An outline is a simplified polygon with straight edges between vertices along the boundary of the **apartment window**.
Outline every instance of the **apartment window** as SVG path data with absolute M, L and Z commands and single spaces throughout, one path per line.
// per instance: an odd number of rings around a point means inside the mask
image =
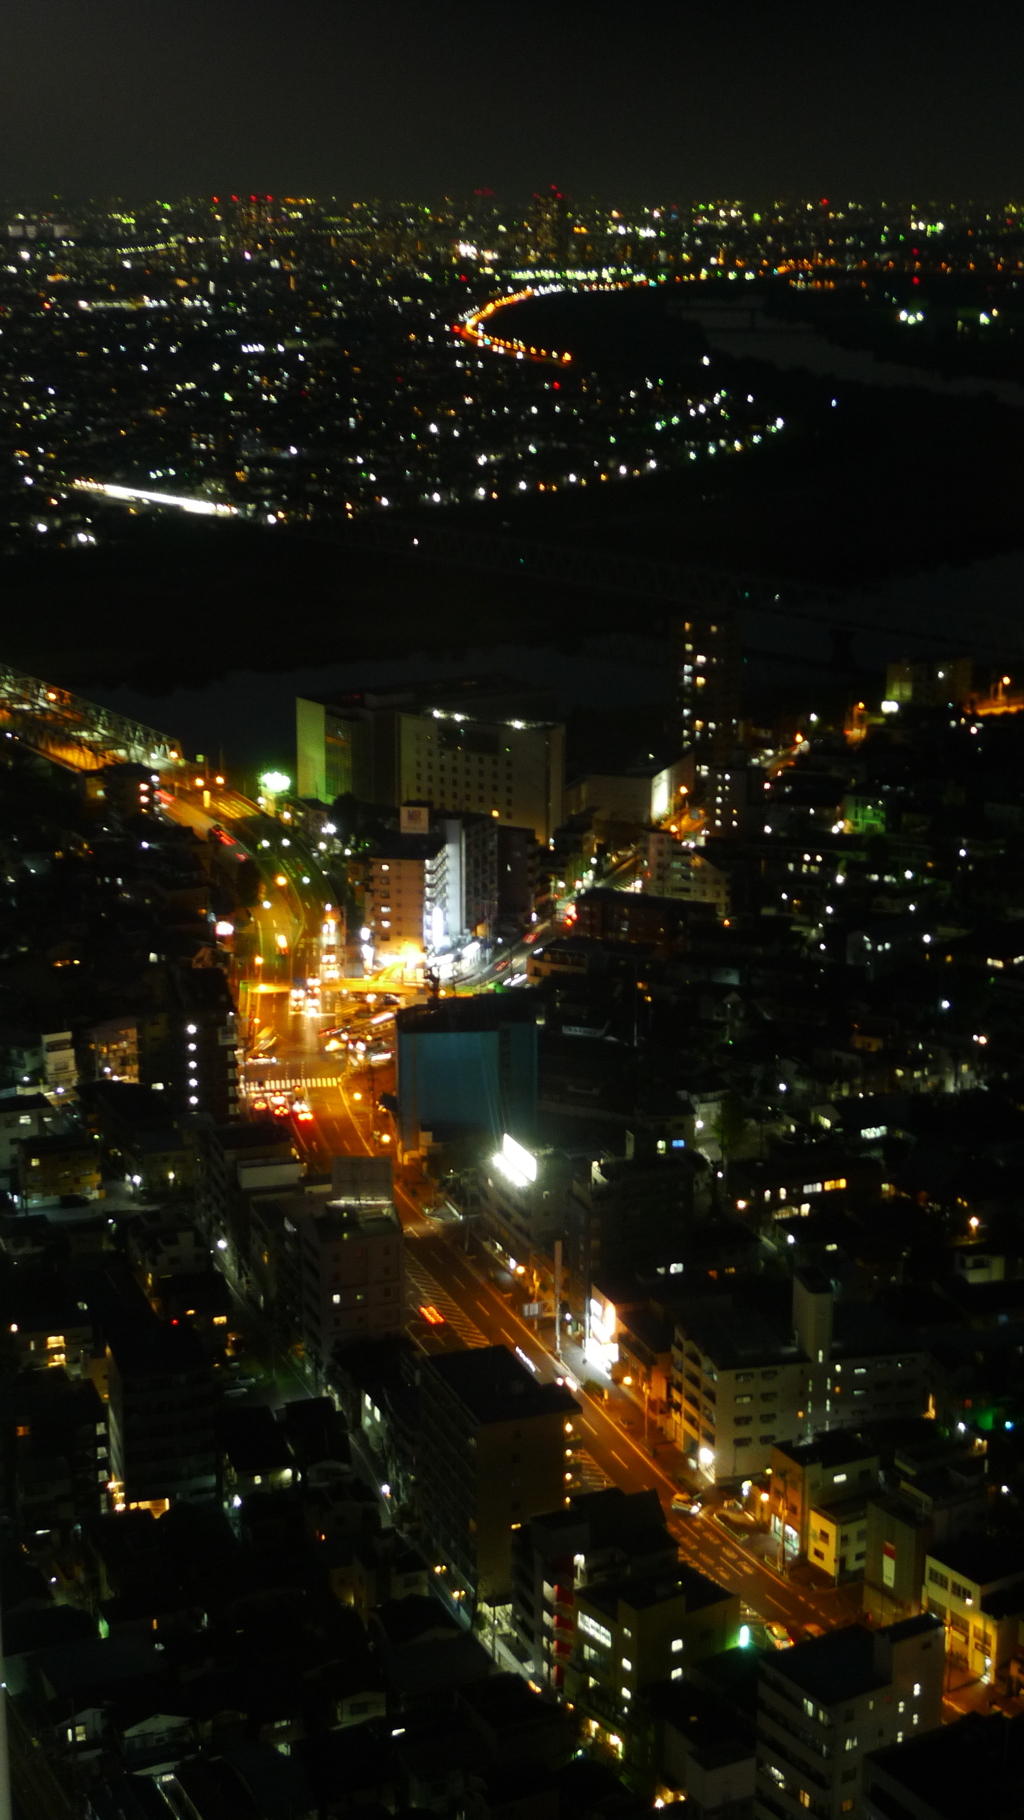
M 944 1590 L 948 1590 L 949 1584 L 948 1576 L 932 1565 L 928 1571 L 928 1581 Z
M 802 1789 L 798 1789 L 798 1797 L 799 1803 L 802 1807 L 809 1808 L 811 1805 L 811 1797 L 808 1791 Z
M 683 1640 L 680 1638 L 674 1638 L 671 1643 L 671 1649 L 673 1653 L 677 1653 L 683 1650 Z
M 682 1679 L 683 1671 L 681 1667 L 676 1667 L 671 1670 L 671 1679 L 674 1681 Z
M 856 1735 L 851 1735 L 844 1740 L 844 1750 L 848 1752 L 858 1748 L 858 1739 Z

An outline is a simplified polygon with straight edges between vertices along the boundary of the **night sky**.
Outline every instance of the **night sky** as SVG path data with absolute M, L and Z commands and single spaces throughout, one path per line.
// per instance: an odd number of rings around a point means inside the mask
M 798 194 L 903 197 L 1009 195 L 1021 184 L 1024 19 L 1018 7 L 996 0 L 945 8 L 939 0 L 833 6 L 782 0 L 611 4 L 609 0 L 478 0 L 463 6 L 432 0 L 47 0 L 9 5 L 0 37 L 0 189 L 9 198 L 120 193 L 130 198 L 249 189 L 278 193 L 431 198 L 487 186 L 512 198 L 554 180 L 579 194 L 643 198 Z

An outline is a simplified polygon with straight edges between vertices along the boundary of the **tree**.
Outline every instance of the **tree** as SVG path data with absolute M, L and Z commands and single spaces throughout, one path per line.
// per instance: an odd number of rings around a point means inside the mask
M 730 1088 L 723 1097 L 714 1124 L 713 1133 L 719 1145 L 722 1157 L 726 1158 L 734 1152 L 745 1135 L 747 1120 L 744 1104 L 740 1095 Z

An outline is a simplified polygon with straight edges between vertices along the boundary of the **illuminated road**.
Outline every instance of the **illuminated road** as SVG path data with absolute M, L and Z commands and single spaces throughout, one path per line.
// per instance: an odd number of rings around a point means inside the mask
M 657 1489 L 683 1559 L 739 1595 L 745 1606 L 768 1621 L 781 1621 L 798 1633 L 808 1624 L 831 1624 L 852 1619 L 859 1607 L 860 1587 L 812 1590 L 780 1577 L 712 1514 L 678 1519 L 667 1512 L 670 1500 L 679 1487 L 668 1465 L 679 1468 L 679 1454 L 664 1446 L 658 1459 L 621 1418 L 639 1428 L 639 1411 L 624 1395 L 608 1407 L 580 1390 L 581 1414 L 576 1424 L 582 1448 L 602 1477 L 628 1491 Z M 420 1185 L 396 1175 L 395 1199 L 407 1238 L 409 1335 L 423 1351 L 432 1352 L 483 1344 L 505 1344 L 529 1361 L 539 1377 L 550 1380 L 564 1371 L 477 1260 L 462 1248 L 462 1229 L 439 1226 L 424 1213 Z M 298 1142 L 312 1169 L 325 1170 L 333 1153 L 383 1154 L 385 1150 L 377 1137 L 369 1070 L 361 1070 L 335 1087 L 311 1090 L 307 1096 L 314 1115 L 312 1124 L 296 1127 Z M 440 1326 L 425 1321 L 418 1310 L 430 1304 L 445 1318 Z
M 267 1055 L 244 1065 L 246 1079 L 302 1098 L 313 1117 L 288 1116 L 295 1147 L 313 1175 L 325 1175 L 335 1154 L 394 1154 L 395 1134 L 392 1118 L 380 1108 L 380 1094 L 394 1092 L 394 1064 L 350 1066 L 344 1049 L 325 1055 L 319 1033 L 326 1023 L 363 1030 L 354 993 L 334 997 L 319 1016 L 294 1008 L 289 987 L 319 969 L 314 956 L 331 885 L 299 841 L 234 792 L 184 790 L 180 788 L 165 805 L 172 817 L 215 839 L 217 826 L 258 864 L 265 888 L 253 913 L 258 941 L 239 982 L 244 1024 L 250 1044 L 259 1025 L 267 1034 Z M 488 1273 L 489 1265 L 462 1248 L 462 1228 L 440 1227 L 427 1214 L 435 1190 L 408 1170 L 395 1169 L 395 1201 L 408 1242 L 408 1333 L 425 1353 L 498 1342 L 516 1350 L 540 1378 L 550 1379 L 564 1371 Z M 710 1510 L 695 1518 L 667 1517 L 684 1559 L 739 1595 L 749 1612 L 784 1623 L 798 1635 L 806 1625 L 849 1621 L 859 1606 L 859 1587 L 811 1589 L 779 1576 Z M 588 1473 L 630 1491 L 655 1488 L 667 1512 L 681 1466 L 679 1453 L 663 1444 L 657 1458 L 639 1437 L 638 1409 L 624 1393 L 613 1389 L 607 1405 L 581 1391 L 578 1436 Z M 486 989 L 524 972 L 533 944 L 549 932 L 545 924 L 462 983 L 462 989 Z M 392 990 L 389 981 L 354 982 L 362 992 Z M 427 1305 L 443 1318 L 432 1324 L 419 1313 Z

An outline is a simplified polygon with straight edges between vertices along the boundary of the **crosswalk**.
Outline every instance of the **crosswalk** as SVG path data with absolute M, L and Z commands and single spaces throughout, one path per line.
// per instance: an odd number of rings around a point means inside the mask
M 276 1076 L 268 1077 L 258 1086 L 252 1080 L 243 1084 L 249 1093 L 282 1092 L 290 1092 L 302 1089 L 340 1087 L 345 1079 L 344 1075 L 317 1075 L 315 1076 L 281 1077 Z
M 582 1450 L 574 1457 L 571 1489 L 575 1491 L 590 1492 L 602 1490 L 613 1483 L 609 1476 L 590 1454 Z
M 421 1306 L 430 1306 L 441 1314 L 446 1324 L 468 1347 L 479 1347 L 489 1344 L 486 1337 L 423 1265 L 406 1254 L 406 1272 L 410 1286 L 409 1298 L 413 1313 Z

